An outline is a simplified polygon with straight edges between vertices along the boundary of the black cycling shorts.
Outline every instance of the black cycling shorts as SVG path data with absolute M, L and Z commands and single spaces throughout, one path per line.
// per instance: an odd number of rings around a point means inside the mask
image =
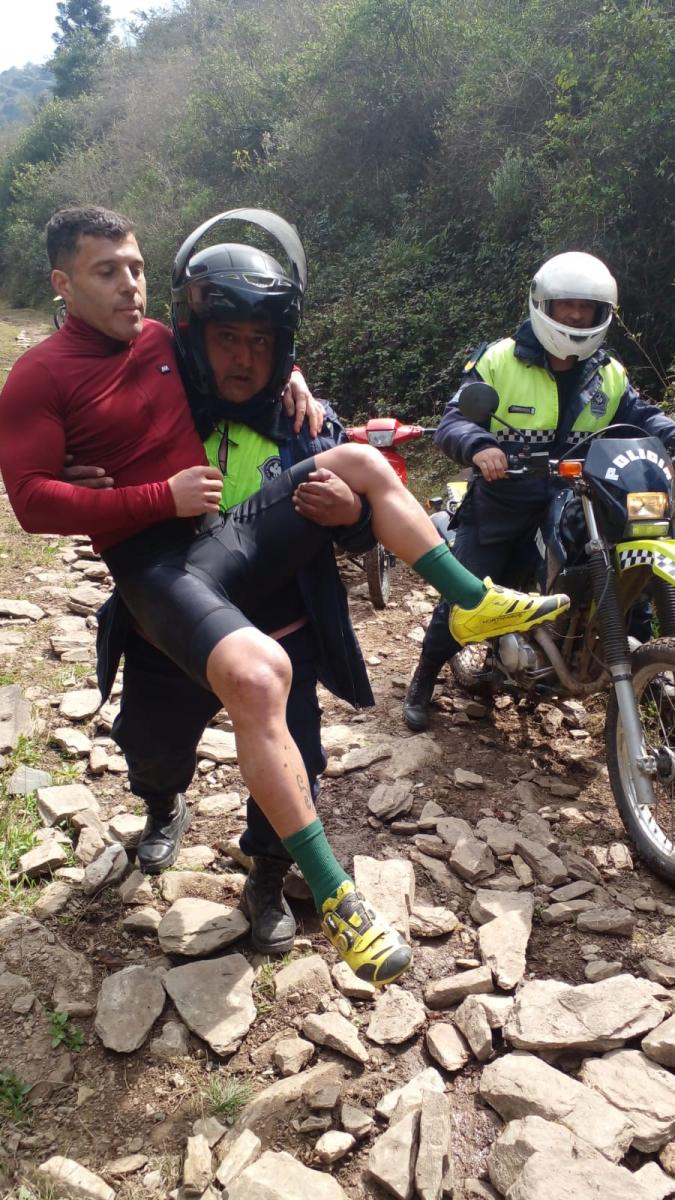
M 274 594 L 296 576 L 332 538 L 333 529 L 315 524 L 295 512 L 291 498 L 296 487 L 316 468 L 313 457 L 296 465 L 262 487 L 260 491 L 221 517 L 207 518 L 205 532 L 195 532 L 195 522 L 179 518 L 147 528 L 131 538 L 106 550 L 103 555 L 127 608 L 148 639 L 199 684 L 208 688 L 205 665 L 211 652 L 220 640 L 237 630 L 255 626 L 257 612 L 269 613 Z

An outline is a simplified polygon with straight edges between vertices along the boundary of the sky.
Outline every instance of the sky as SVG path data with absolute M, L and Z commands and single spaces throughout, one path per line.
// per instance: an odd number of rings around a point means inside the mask
M 2 31 L 0 38 L 0 72 L 12 66 L 22 66 L 29 62 L 40 64 L 52 55 L 54 45 L 51 35 L 56 31 L 55 19 L 57 10 L 57 0 L 20 0 L 15 4 L 8 0 L 3 0 Z M 130 17 L 135 10 L 169 8 L 172 0 L 106 0 L 114 20 L 119 23 Z M 116 24 L 115 33 L 123 36 L 122 24 Z

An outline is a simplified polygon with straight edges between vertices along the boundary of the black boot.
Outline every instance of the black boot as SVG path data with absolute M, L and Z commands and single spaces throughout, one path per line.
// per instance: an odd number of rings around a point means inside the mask
M 434 663 L 422 653 L 407 691 L 404 703 L 403 714 L 406 725 L 414 732 L 420 732 L 426 730 L 430 724 L 429 708 L 440 667 Z
M 191 815 L 182 794 L 177 794 L 174 798 L 161 805 L 155 802 L 151 810 L 148 805 L 148 814 L 145 826 L 137 847 L 137 862 L 141 871 L 146 874 L 158 874 L 173 864 L 177 857 L 183 832 L 188 829 L 191 822 Z
M 251 939 L 255 949 L 264 954 L 282 954 L 292 949 L 296 931 L 296 922 L 282 892 L 283 881 L 289 865 L 280 859 L 253 856 L 253 865 L 242 892 L 240 906 L 251 923 Z

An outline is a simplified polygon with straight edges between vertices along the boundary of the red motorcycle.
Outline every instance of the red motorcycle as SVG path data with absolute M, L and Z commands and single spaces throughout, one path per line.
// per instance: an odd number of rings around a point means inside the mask
M 351 442 L 371 445 L 380 451 L 395 471 L 402 483 L 407 487 L 407 469 L 404 457 L 393 448 L 403 443 L 417 439 L 435 430 L 416 425 L 404 424 L 394 417 L 370 418 L 365 425 L 346 428 L 346 435 Z M 379 543 L 364 555 L 361 560 L 366 576 L 370 598 L 374 608 L 381 609 L 387 606 L 391 591 L 391 570 L 396 561 L 395 557 Z

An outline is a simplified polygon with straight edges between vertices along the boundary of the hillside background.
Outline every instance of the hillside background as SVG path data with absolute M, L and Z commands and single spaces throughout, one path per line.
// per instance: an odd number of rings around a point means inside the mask
M 7 125 L 11 110 L 23 114 L 24 71 L 0 74 L 0 287 L 6 303 L 45 308 L 50 296 L 42 230 L 53 209 L 70 202 L 96 202 L 120 209 L 133 217 L 147 259 L 152 313 L 165 317 L 170 266 L 177 247 L 194 226 L 217 211 L 243 204 L 274 208 L 297 224 L 308 251 L 311 284 L 299 355 L 318 393 L 331 397 L 345 416 L 392 409 L 400 416 L 430 417 L 440 411 L 472 346 L 510 331 L 524 312 L 528 280 L 543 258 L 566 249 L 583 249 L 604 258 L 619 280 L 623 332 L 617 325 L 612 339 L 636 381 L 650 395 L 668 400 L 667 377 L 675 356 L 675 211 L 673 200 L 675 104 L 672 2 L 627 0 L 363 0 L 180 0 L 170 12 L 139 14 L 131 47 L 103 37 L 81 93 L 39 97 L 48 79 L 34 67 L 35 114 L 28 125 Z

